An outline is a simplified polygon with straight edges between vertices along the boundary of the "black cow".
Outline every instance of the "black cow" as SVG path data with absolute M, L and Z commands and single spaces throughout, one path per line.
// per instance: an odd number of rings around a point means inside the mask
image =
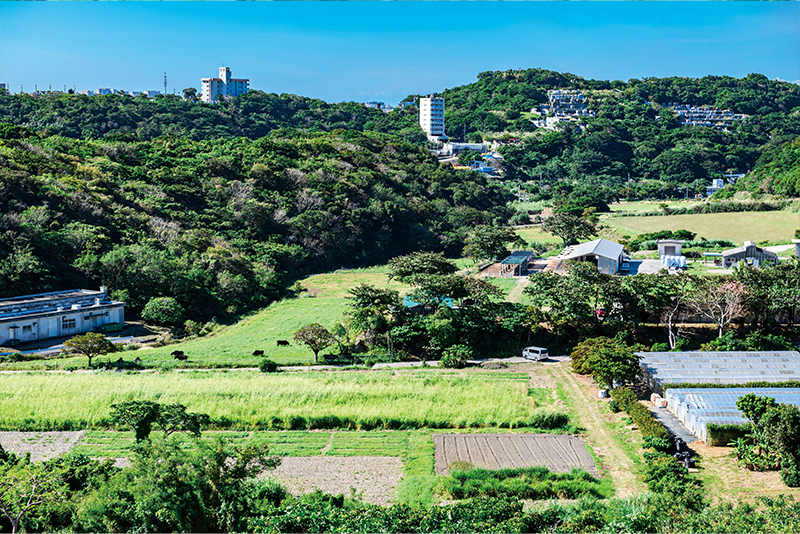
M 253 352 L 253 356 L 264 356 L 264 351 L 262 350 L 256 350 Z
M 178 350 L 171 352 L 171 355 L 176 359 L 181 361 L 185 361 L 188 360 L 188 356 L 183 353 L 185 352 Z
M 277 340 L 276 344 L 278 345 L 276 346 L 290 346 L 290 345 L 289 341 L 285 340 Z

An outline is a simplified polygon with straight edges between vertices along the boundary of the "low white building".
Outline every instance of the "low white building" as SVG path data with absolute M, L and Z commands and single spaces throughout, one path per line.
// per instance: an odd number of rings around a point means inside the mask
M 78 289 L 0 299 L 0 346 L 12 346 L 20 343 L 49 338 L 75 335 L 103 328 L 104 325 L 124 324 L 124 311 L 125 303 L 110 300 L 106 287 L 101 287 L 99 291 L 83 289 Z
M 606 274 L 616 274 L 619 270 L 623 260 L 624 247 L 620 244 L 601 238 L 593 241 L 566 247 L 555 259 L 562 260 L 588 261 L 596 265 L 600 272 Z
M 447 143 L 443 145 L 443 151 L 448 154 L 454 154 L 466 150 L 472 150 L 477 151 L 483 153 L 487 151 L 486 145 L 479 143 Z
M 200 99 L 206 103 L 217 102 L 218 94 L 225 98 L 231 98 L 245 94 L 249 89 L 249 79 L 233 79 L 231 76 L 231 71 L 229 67 L 219 67 L 219 78 L 201 78 L 202 86 Z

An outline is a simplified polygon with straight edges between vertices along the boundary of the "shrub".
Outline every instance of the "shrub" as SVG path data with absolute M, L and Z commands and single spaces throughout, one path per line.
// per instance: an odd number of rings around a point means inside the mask
M 160 325 L 175 325 L 180 323 L 183 318 L 184 311 L 181 305 L 172 297 L 154 297 L 147 303 L 142 311 L 141 317 L 147 321 Z
M 668 452 L 672 446 L 671 442 L 667 439 L 648 435 L 649 436 L 644 436 L 644 442 L 643 446 L 646 448 L 651 448 L 657 451 L 662 452 Z
M 278 371 L 278 363 L 275 362 L 265 357 L 259 364 L 259 370 L 263 373 L 273 373 Z
M 444 350 L 443 355 L 439 363 L 439 367 L 450 368 L 465 368 L 468 360 L 472 358 L 472 349 L 465 345 L 454 345 Z
M 643 436 L 650 436 L 658 438 L 669 439 L 671 434 L 655 419 L 650 411 L 645 406 L 641 404 L 633 391 L 626 387 L 621 387 L 610 390 L 611 396 L 630 417 L 640 430 Z

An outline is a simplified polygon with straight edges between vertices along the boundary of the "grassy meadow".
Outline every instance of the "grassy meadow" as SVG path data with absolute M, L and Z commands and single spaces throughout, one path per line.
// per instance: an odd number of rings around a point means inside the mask
M 309 276 L 299 283 L 304 290 L 298 298 L 279 301 L 262 310 L 245 316 L 232 325 L 222 327 L 206 337 L 196 337 L 180 343 L 159 347 L 145 347 L 132 352 L 116 353 L 96 358 L 95 362 L 109 360 L 114 361 L 121 357 L 128 362 L 140 357 L 143 367 L 156 367 L 177 364 L 171 354 L 174 350 L 182 350 L 190 359 L 186 362 L 181 362 L 179 367 L 255 367 L 263 358 L 251 356 L 255 350 L 264 350 L 264 356 L 282 364 L 308 364 L 313 362 L 313 354 L 306 346 L 297 344 L 293 339 L 294 332 L 305 325 L 316 322 L 328 327 L 341 319 L 346 306 L 348 290 L 362 283 L 403 291 L 408 287 L 395 281 L 390 282 L 383 267 L 367 269 L 348 270 Z M 4 363 L 0 364 L 0 369 L 47 369 L 71 367 L 86 367 L 88 362 L 84 356 L 54 359 Z M 290 341 L 290 346 L 278 347 L 276 343 L 278 339 Z M 335 349 L 328 349 L 323 355 Z
M 696 232 L 698 238 L 703 237 L 710 239 L 728 239 L 738 246 L 748 239 L 754 241 L 789 242 L 794 236 L 795 229 L 800 228 L 800 214 L 786 211 L 772 211 L 770 212 L 739 212 L 704 214 L 633 217 L 621 217 L 605 218 L 602 222 L 611 226 L 621 235 L 634 235 L 662 230 L 678 230 L 683 229 Z
M 158 373 L 36 373 L 0 375 L 0 430 L 67 430 L 108 427 L 110 405 L 127 400 L 151 400 L 166 404 L 177 403 L 186 405 L 189 411 L 209 414 L 217 428 L 243 430 L 297 430 L 313 428 L 387 429 L 420 428 L 512 427 L 536 426 L 543 413 L 535 399 L 529 395 L 526 374 L 495 380 L 504 373 L 439 375 L 413 372 L 401 373 L 392 372 L 283 373 L 271 374 L 243 371 L 197 371 Z

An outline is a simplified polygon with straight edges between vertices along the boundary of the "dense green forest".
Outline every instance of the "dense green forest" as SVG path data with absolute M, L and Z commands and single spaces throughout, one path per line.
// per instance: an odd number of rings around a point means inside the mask
M 487 183 L 485 176 L 442 166 L 425 150 L 381 134 L 344 131 L 314 134 L 282 129 L 255 141 L 242 138 L 193 141 L 184 137 L 164 136 L 149 141 L 83 140 L 41 135 L 15 125 L 0 126 L 0 234 L 5 245 L 0 249 L 0 296 L 104 284 L 118 291 L 136 312 L 155 296 L 174 295 L 193 318 L 209 318 L 265 304 L 279 296 L 289 279 L 310 272 L 377 263 L 418 249 L 460 253 L 467 230 L 477 224 L 502 224 L 510 218 L 507 193 Z
M 372 264 L 420 249 L 460 255 L 467 229 L 479 224 L 505 224 L 527 218 L 512 213 L 502 186 L 476 173 L 452 171 L 427 153 L 415 106 L 386 113 L 355 103 L 332 104 L 294 95 L 275 95 L 255 90 L 216 105 L 168 95 L 152 99 L 120 95 L 88 96 L 50 92 L 36 95 L 0 93 L 0 225 L 5 245 L 0 250 L 0 296 L 105 283 L 118 291 L 138 311 L 154 296 L 175 295 L 192 317 L 207 318 L 270 302 L 299 274 L 345 266 Z M 506 181 L 528 188 L 535 199 L 556 201 L 556 208 L 579 212 L 590 205 L 603 212 L 617 198 L 683 197 L 701 191 L 721 172 L 754 172 L 730 189 L 787 196 L 800 195 L 797 160 L 800 125 L 800 86 L 752 74 L 746 77 L 662 78 L 622 81 L 586 80 L 578 76 L 539 69 L 480 73 L 477 82 L 445 91 L 447 130 L 474 140 L 489 132 L 498 139 L 523 132 L 523 143 L 502 145 Z M 598 116 L 553 131 L 533 128 L 526 111 L 545 102 L 551 88 L 582 89 Z M 727 131 L 680 125 L 674 115 L 659 104 L 670 101 L 722 107 L 750 115 Z
M 340 129 L 392 133 L 417 144 L 425 142 L 425 136 L 418 126 L 416 108 L 387 113 L 352 102 L 330 104 L 320 100 L 288 94 L 277 95 L 254 90 L 239 97 L 217 104 L 208 104 L 171 95 L 159 95 L 153 99 L 113 94 L 92 97 L 58 92 L 35 94 L 14 94 L 0 90 L 0 121 L 23 126 L 43 133 L 81 139 L 116 138 L 146 141 L 162 135 L 180 136 L 195 140 L 242 137 L 257 139 L 278 128 L 289 127 L 301 128 L 311 132 L 324 132 Z

